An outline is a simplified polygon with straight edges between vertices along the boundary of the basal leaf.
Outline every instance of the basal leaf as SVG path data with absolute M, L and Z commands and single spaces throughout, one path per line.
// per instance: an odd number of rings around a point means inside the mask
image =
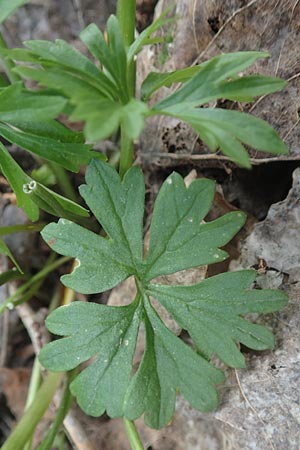
M 238 342 L 257 350 L 274 347 L 274 339 L 270 331 L 263 327 L 246 321 L 242 316 L 250 312 L 273 312 L 286 304 L 286 294 L 270 290 L 250 290 L 255 277 L 253 270 L 219 275 L 190 286 L 167 286 L 150 283 L 154 277 L 199 265 L 223 260 L 227 254 L 218 247 L 225 245 L 244 223 L 244 216 L 240 213 L 231 213 L 211 222 L 202 223 L 213 202 L 214 182 L 204 179 L 194 180 L 187 189 L 181 176 L 174 173 L 164 183 L 155 202 L 150 233 L 150 245 L 148 255 L 143 255 L 142 227 L 144 206 L 144 185 L 141 171 L 136 167 L 131 168 L 121 181 L 115 169 L 100 161 L 93 161 L 88 168 L 85 185 L 80 188 L 80 193 L 107 234 L 105 238 L 64 219 L 46 226 L 41 235 L 57 253 L 77 258 L 77 266 L 71 274 L 62 277 L 63 283 L 75 290 L 87 293 L 103 292 L 131 275 L 135 277 L 137 296 L 128 307 L 112 307 L 90 303 L 76 303 L 53 312 L 46 321 L 50 332 L 65 337 L 48 345 L 41 351 L 41 363 L 49 369 L 59 371 L 70 370 L 82 362 L 95 358 L 73 381 L 71 389 L 83 411 L 96 417 L 106 410 L 111 417 L 123 416 L 133 421 L 144 413 L 146 423 L 152 427 L 159 428 L 169 423 L 174 413 L 176 392 L 180 392 L 194 408 L 207 412 L 216 406 L 218 397 L 215 385 L 223 380 L 223 373 L 212 365 L 211 357 L 215 354 L 231 367 L 244 367 L 244 359 L 237 347 Z M 152 303 L 153 297 L 164 306 L 183 329 L 187 330 L 194 344 L 196 351 L 171 332 L 162 321 Z M 145 326 L 145 348 L 143 357 L 136 372 L 132 375 L 132 363 L 140 322 Z
M 132 168 L 126 175 L 122 183 L 116 171 L 107 164 L 93 161 L 88 169 L 86 177 L 87 184 L 80 187 L 80 192 L 97 219 L 101 222 L 110 239 L 104 238 L 68 221 L 63 220 L 49 225 L 44 228 L 42 235 L 51 247 L 59 253 L 76 257 L 79 264 L 72 274 L 64 276 L 62 280 L 66 285 L 79 292 L 90 293 L 100 292 L 110 289 L 129 276 L 137 272 L 139 266 L 142 262 L 143 243 L 142 238 L 142 227 L 144 196 L 144 186 L 142 174 L 138 168 Z M 75 235 L 78 244 L 74 246 Z
M 72 369 L 82 362 L 95 356 L 98 358 L 76 378 L 71 385 L 71 392 L 75 395 L 80 406 L 90 415 L 99 416 L 106 410 L 111 417 L 121 416 L 123 412 L 123 402 L 130 378 L 132 369 L 132 359 L 134 354 L 139 322 L 137 303 L 133 303 L 129 306 L 119 308 L 109 307 L 92 303 L 86 304 L 77 302 L 68 306 L 57 309 L 48 318 L 46 322 L 48 328 L 52 333 L 68 337 L 51 343 L 40 353 L 40 360 L 43 365 L 54 371 L 60 371 Z
M 255 271 L 245 270 L 237 272 L 226 273 L 215 276 L 191 286 L 175 286 L 149 285 L 149 294 L 157 299 L 170 313 L 182 328 L 186 329 L 201 352 L 206 355 L 209 360 L 214 353 L 228 365 L 234 367 L 245 367 L 244 357 L 238 349 L 236 343 L 239 342 L 250 348 L 257 350 L 262 350 L 274 347 L 274 336 L 265 327 L 253 324 L 241 318 L 241 314 L 257 312 L 272 312 L 282 308 L 286 302 L 286 296 L 282 291 L 262 290 L 249 290 L 256 278 Z
M 122 252 L 121 258 L 126 255 L 126 262 L 132 265 L 139 264 L 143 256 L 143 223 L 145 190 L 143 177 L 141 171 L 138 167 L 131 168 L 126 174 L 122 182 L 116 170 L 108 164 L 93 161 L 90 165 L 86 175 L 86 185 L 80 186 L 80 193 L 91 210 L 106 232 L 114 242 L 118 244 Z
M 217 248 L 226 244 L 239 230 L 245 222 L 245 216 L 239 212 L 230 213 L 212 222 L 206 223 L 201 223 L 207 214 L 212 205 L 215 185 L 211 180 L 203 179 L 195 180 L 187 190 L 180 174 L 173 173 L 164 183 L 159 193 L 155 203 L 150 231 L 150 242 L 147 260 L 147 267 L 146 278 L 149 280 L 159 275 L 172 273 L 192 267 L 221 261 L 227 258 L 227 253 Z
M 21 6 L 27 2 L 27 0 L 0 0 L 0 23 L 4 22 L 17 8 Z
M 216 408 L 218 398 L 214 385 L 223 381 L 224 376 L 222 372 L 216 369 L 203 358 L 197 354 L 170 331 L 166 327 L 159 318 L 147 300 L 144 303 L 147 316 L 145 320 L 146 334 L 146 347 L 143 359 L 137 372 L 133 378 L 128 390 L 125 403 L 125 416 L 133 420 L 145 413 L 145 423 L 153 428 L 161 428 L 170 422 L 174 412 L 176 391 L 180 391 L 193 407 L 202 411 L 208 411 Z

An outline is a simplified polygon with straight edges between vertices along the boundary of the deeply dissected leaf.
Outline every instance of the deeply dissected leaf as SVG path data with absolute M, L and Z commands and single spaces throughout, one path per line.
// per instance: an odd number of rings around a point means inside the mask
M 202 411 L 208 411 L 214 409 L 217 405 L 217 394 L 213 385 L 222 382 L 224 377 L 222 373 L 197 354 L 170 331 L 166 327 L 159 318 L 147 300 L 145 304 L 147 315 L 145 320 L 146 334 L 146 347 L 143 359 L 137 372 L 129 386 L 125 403 L 125 415 L 131 419 L 136 419 L 145 412 L 145 423 L 154 428 L 160 428 L 166 425 L 171 419 L 174 413 L 176 390 L 178 389 L 193 407 Z
M 0 0 L 0 23 L 4 22 L 17 8 L 23 5 L 28 1 L 26 0 Z
M 114 85 L 106 75 L 91 61 L 85 56 L 63 40 L 57 39 L 55 42 L 38 40 L 30 41 L 25 42 L 26 47 L 35 55 L 39 56 L 40 60 L 39 61 L 41 65 L 51 63 L 55 67 L 64 67 L 72 73 L 77 74 L 84 80 L 94 85 L 107 97 L 111 96 L 114 97 Z
M 178 90 L 155 105 L 154 109 L 159 110 L 163 110 L 168 107 L 182 103 L 187 103 L 191 106 L 198 106 L 217 98 L 227 98 L 240 100 L 240 96 L 250 98 L 254 96 L 277 91 L 282 89 L 286 84 L 282 79 L 269 77 L 270 82 L 266 84 L 266 77 L 256 76 L 236 79 L 239 73 L 252 65 L 257 59 L 269 57 L 268 53 L 251 51 L 252 52 L 237 52 L 220 55 L 200 65 L 202 68 L 190 81 L 186 83 Z
M 71 99 L 75 96 L 95 95 L 107 100 L 107 96 L 96 85 L 86 81 L 76 74 L 67 72 L 64 68 L 51 67 L 46 70 L 28 67 L 19 66 L 14 71 L 24 78 L 30 79 L 39 82 L 40 86 L 45 86 L 51 89 L 54 89 L 66 97 Z
M 81 194 L 108 236 L 104 238 L 71 222 L 63 220 L 46 226 L 41 235 L 57 253 L 77 257 L 77 266 L 71 274 L 61 277 L 64 284 L 83 293 L 103 292 L 131 275 L 135 277 L 138 294 L 128 307 L 111 307 L 90 303 L 77 303 L 58 309 L 47 318 L 48 329 L 55 334 L 65 337 L 46 346 L 41 353 L 41 362 L 48 369 L 59 371 L 68 370 L 91 358 L 97 358 L 72 382 L 71 389 L 83 410 L 92 416 L 100 415 L 106 410 L 111 417 L 122 416 L 135 419 L 145 412 L 145 423 L 158 429 L 169 422 L 174 411 L 176 392 L 180 391 L 193 407 L 207 412 L 217 405 L 217 393 L 214 386 L 223 380 L 223 374 L 213 366 L 210 360 L 213 353 L 232 367 L 242 367 L 245 361 L 237 346 L 239 342 L 253 349 L 273 348 L 274 340 L 269 330 L 250 323 L 240 316 L 250 312 L 272 312 L 286 304 L 286 294 L 272 290 L 258 291 L 249 289 L 255 278 L 253 270 L 219 275 L 192 286 L 165 286 L 151 283 L 151 279 L 160 275 L 224 259 L 226 253 L 218 248 L 228 242 L 244 223 L 242 213 L 231 213 L 211 222 L 202 223 L 213 202 L 214 183 L 204 179 L 195 180 L 187 190 L 181 176 L 174 173 L 164 183 L 155 203 L 150 234 L 150 244 L 148 255 L 143 255 L 142 227 L 144 206 L 144 186 L 142 174 L 137 167 L 130 168 L 122 182 L 114 169 L 102 161 L 93 161 L 87 171 L 86 184 L 80 188 Z M 188 331 L 199 353 L 184 343 L 169 330 L 159 317 L 152 304 L 152 298 L 158 300 L 170 313 L 180 326 Z M 142 321 L 145 327 L 146 337 L 144 356 L 136 373 L 132 376 L 132 363 L 139 325 Z
M 244 223 L 246 217 L 240 212 L 232 212 L 214 221 L 206 223 L 201 223 L 209 211 L 213 201 L 215 186 L 213 181 L 205 179 L 195 180 L 187 190 L 181 176 L 173 172 L 164 183 L 159 193 L 155 203 L 150 230 L 150 242 L 148 255 L 146 260 L 147 264 L 146 278 L 150 280 L 162 274 L 168 274 L 192 267 L 223 261 L 228 256 L 226 252 L 218 248 L 228 242 L 237 233 Z
M 144 186 L 142 174 L 138 168 L 132 168 L 126 175 L 122 183 L 116 171 L 107 164 L 103 164 L 93 161 L 88 169 L 86 177 L 87 184 L 81 187 L 80 191 L 87 204 L 96 217 L 102 224 L 110 239 L 99 236 L 79 226 L 64 220 L 56 224 L 51 224 L 42 231 L 43 238 L 58 252 L 76 257 L 78 261 L 78 266 L 72 274 L 64 276 L 63 282 L 67 285 L 78 291 L 82 290 L 89 293 L 102 292 L 111 288 L 138 270 L 138 266 L 141 262 L 143 250 L 142 239 L 142 227 L 144 196 Z M 78 237 L 78 246 L 74 247 L 73 237 L 75 233 Z
M 124 398 L 132 370 L 132 362 L 139 323 L 137 302 L 122 308 L 93 304 L 85 304 L 77 302 L 69 306 L 58 309 L 47 319 L 46 323 L 49 330 L 55 334 L 69 337 L 50 343 L 46 351 L 42 351 L 40 358 L 43 365 L 50 367 L 55 371 L 68 370 L 76 367 L 79 363 L 97 355 L 97 359 L 77 377 L 71 386 L 71 391 L 76 396 L 81 407 L 89 414 L 93 416 L 100 416 L 106 409 L 112 417 L 122 416 Z
M 198 132 L 200 136 L 210 149 L 214 151 L 219 148 L 229 157 L 239 164 L 249 168 L 249 158 L 246 151 L 241 143 L 246 144 L 258 150 L 278 154 L 283 154 L 288 152 L 288 148 L 280 138 L 275 130 L 266 122 L 249 114 L 243 113 L 236 111 L 214 108 L 183 108 L 182 105 L 176 105 L 165 111 L 166 114 L 180 118 L 190 124 Z
M 215 99 L 226 99 L 234 101 L 253 101 L 254 97 L 267 94 L 281 90 L 285 87 L 286 82 L 278 78 L 256 75 L 240 76 L 240 72 L 246 69 L 259 58 L 267 57 L 268 53 L 260 52 L 238 52 L 218 56 L 196 67 L 192 68 L 195 72 L 191 79 L 185 83 L 187 78 L 192 74 L 186 68 L 182 71 L 165 74 L 152 74 L 144 81 L 143 94 L 148 97 L 157 89 L 164 85 L 168 86 L 172 83 L 178 81 L 184 82 L 182 87 L 153 106 L 152 113 L 170 115 L 189 123 L 193 127 L 212 152 L 219 148 L 231 159 L 242 166 L 250 168 L 250 162 L 248 154 L 242 144 L 244 143 L 258 150 L 273 153 L 287 153 L 288 149 L 273 129 L 265 122 L 252 116 L 234 111 L 199 107 Z
M 263 290 L 259 291 L 250 289 L 255 279 L 255 270 L 245 270 L 237 272 L 220 274 L 192 286 L 174 286 L 150 285 L 148 289 L 149 294 L 159 300 L 181 326 L 188 331 L 194 342 L 203 354 L 209 359 L 215 354 L 228 365 L 235 367 L 245 367 L 244 358 L 236 346 L 236 342 L 241 342 L 246 346 L 258 350 L 274 347 L 274 336 L 265 327 L 253 324 L 240 317 L 240 315 L 256 312 L 271 312 L 280 308 L 285 304 L 286 296 L 282 291 Z

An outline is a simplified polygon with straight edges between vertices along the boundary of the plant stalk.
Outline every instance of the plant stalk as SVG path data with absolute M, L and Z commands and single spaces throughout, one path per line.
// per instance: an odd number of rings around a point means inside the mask
M 128 437 L 132 450 L 145 450 L 141 441 L 135 425 L 134 422 L 124 418 L 124 423 L 125 427 Z
M 62 373 L 57 373 L 49 372 L 45 380 L 38 391 L 35 399 L 25 413 L 9 437 L 1 448 L 1 450 L 22 450 L 31 437 L 38 423 L 48 408 L 64 374 Z
M 39 361 L 37 357 L 35 357 L 29 386 L 27 398 L 25 407 L 25 411 L 28 410 L 34 399 L 37 393 L 41 383 L 42 378 L 41 377 L 41 367 Z M 25 450 L 31 450 L 32 446 L 32 436 L 31 436 L 24 449 Z
M 136 0 L 118 0 L 117 13 L 123 37 L 124 43 L 127 48 L 131 45 L 134 40 L 135 28 Z M 121 127 L 121 150 L 119 171 L 121 178 L 122 178 L 128 169 L 132 166 L 134 159 L 134 142 L 126 136 L 126 131 L 122 125 Z M 135 61 L 131 61 L 127 67 L 127 80 L 130 96 L 134 98 L 136 89 L 136 66 Z

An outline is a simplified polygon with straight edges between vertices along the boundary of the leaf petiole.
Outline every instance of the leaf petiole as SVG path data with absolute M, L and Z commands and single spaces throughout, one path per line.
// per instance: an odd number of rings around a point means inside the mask
M 125 418 L 123 419 L 126 431 L 132 450 L 145 450 L 141 441 L 134 422 Z

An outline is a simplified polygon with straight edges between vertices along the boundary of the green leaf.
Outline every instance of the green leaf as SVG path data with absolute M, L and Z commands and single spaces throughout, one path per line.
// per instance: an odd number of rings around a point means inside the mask
M 112 134 L 118 129 L 121 124 L 124 124 L 125 131 L 129 139 L 136 139 L 142 131 L 144 124 L 144 118 L 149 109 L 144 103 L 132 98 L 126 105 L 97 97 L 88 96 L 80 97 L 73 99 L 76 105 L 74 110 L 70 117 L 72 121 L 85 120 L 85 124 L 84 131 L 87 139 L 94 142 L 108 138 Z
M 3 88 L 9 86 L 9 83 L 7 79 L 0 73 L 0 88 Z
M 14 264 L 20 273 L 23 274 L 23 272 L 13 255 L 7 245 L 3 239 L 0 239 L 0 254 L 7 256 Z
M 141 97 L 143 101 L 147 101 L 155 91 L 159 89 L 164 86 L 169 87 L 174 83 L 183 83 L 189 80 L 201 70 L 202 70 L 202 65 L 188 67 L 177 71 L 163 73 L 159 72 L 150 72 L 144 80 L 141 87 Z
M 16 120 L 17 121 L 39 121 L 45 119 L 50 119 L 56 117 L 63 109 L 66 104 L 66 100 L 62 97 L 45 95 L 24 90 L 21 83 L 16 83 L 4 89 L 0 93 L 0 121 L 8 122 Z
M 51 214 L 73 220 L 77 220 L 81 217 L 88 217 L 89 215 L 87 210 L 79 205 L 38 183 L 26 174 L 14 160 L 4 146 L 0 142 L 0 169 L 8 181 L 16 196 L 18 206 L 23 208 L 28 217 L 33 221 L 37 220 L 39 216 L 39 208 Z
M 226 252 L 217 248 L 226 244 L 239 230 L 245 222 L 245 215 L 240 212 L 233 212 L 211 222 L 201 223 L 209 211 L 213 202 L 215 186 L 213 181 L 205 179 L 195 180 L 187 190 L 181 176 L 174 172 L 164 183 L 159 193 L 155 203 L 150 230 L 150 241 L 147 259 L 147 268 L 146 277 L 148 281 L 159 275 L 172 273 L 192 267 L 223 261 L 228 256 Z
M 241 146 L 240 142 L 248 145 L 260 151 L 278 154 L 284 154 L 288 153 L 288 148 L 280 138 L 275 130 L 266 122 L 248 114 L 230 110 L 205 108 L 188 108 L 184 109 L 179 105 L 168 109 L 168 114 L 182 119 L 190 124 L 198 132 L 200 136 L 208 145 L 213 151 L 219 146 L 223 152 L 239 164 L 249 167 L 249 161 L 247 157 L 245 149 Z
M 125 404 L 125 416 L 133 421 L 145 412 L 145 423 L 152 428 L 160 428 L 169 423 L 174 413 L 176 390 L 178 389 L 194 408 L 203 411 L 209 411 L 217 407 L 218 397 L 214 385 L 223 381 L 224 377 L 223 373 L 215 368 L 192 350 L 170 331 L 166 327 L 159 318 L 148 301 L 145 302 L 147 317 L 145 321 L 146 333 L 146 350 L 141 364 L 128 389 Z
M 236 346 L 236 342 L 241 342 L 246 346 L 256 350 L 262 350 L 274 347 L 274 337 L 271 332 L 262 326 L 253 324 L 240 317 L 240 315 L 256 312 L 273 312 L 283 307 L 286 302 L 286 296 L 282 291 L 262 290 L 249 290 L 256 278 L 255 270 L 246 270 L 236 272 L 222 274 L 212 277 L 192 286 L 173 286 L 149 285 L 148 293 L 159 301 L 170 313 L 182 328 L 186 329 L 201 352 L 209 359 L 215 352 L 225 364 L 234 367 L 245 367 L 244 358 Z
M 27 2 L 27 0 L 0 0 L 0 23 L 2 23 L 18 8 Z
M 30 79 L 39 82 L 39 85 L 44 86 L 57 91 L 68 98 L 72 99 L 75 96 L 95 95 L 100 96 L 104 99 L 107 99 L 107 95 L 104 94 L 102 89 L 100 89 L 97 85 L 87 81 L 76 74 L 67 72 L 64 68 L 50 67 L 45 70 L 21 66 L 14 69 L 14 71 L 24 78 Z
M 190 81 L 186 83 L 178 90 L 158 103 L 154 107 L 155 110 L 164 110 L 168 107 L 182 103 L 187 103 L 191 106 L 198 106 L 217 98 L 221 98 L 238 99 L 246 97 L 251 97 L 280 90 L 287 84 L 279 79 L 271 77 L 269 83 L 265 82 L 268 77 L 253 76 L 255 77 L 246 77 L 245 84 L 242 78 L 238 80 L 232 79 L 238 76 L 240 72 L 246 69 L 254 63 L 257 59 L 269 57 L 268 53 L 251 51 L 253 52 L 237 52 L 220 55 L 200 65 L 196 74 Z
M 28 217 L 33 221 L 37 221 L 39 214 L 39 209 L 29 196 L 23 191 L 23 185 L 31 182 L 33 180 L 28 176 L 26 175 L 20 167 L 14 160 L 4 146 L 0 142 L 0 169 L 4 176 L 5 176 L 16 195 L 17 203 L 17 207 L 23 208 Z
M 95 293 L 110 289 L 132 274 L 136 278 L 137 296 L 128 307 L 112 307 L 90 303 L 77 303 L 57 309 L 47 318 L 47 327 L 53 333 L 64 338 L 47 345 L 41 352 L 41 363 L 50 370 L 62 371 L 71 369 L 93 357 L 93 362 L 79 374 L 72 384 L 71 389 L 83 411 L 95 417 L 106 411 L 112 417 L 123 416 L 133 421 L 144 413 L 146 423 L 152 427 L 159 428 L 169 423 L 174 412 L 176 392 L 180 392 L 194 408 L 207 412 L 217 405 L 218 396 L 215 386 L 223 380 L 223 373 L 214 367 L 210 360 L 213 353 L 232 367 L 244 367 L 244 359 L 237 346 L 239 342 L 257 350 L 274 347 L 274 338 L 268 329 L 248 322 L 241 316 L 250 312 L 273 312 L 286 304 L 285 293 L 269 290 L 256 291 L 250 289 L 255 277 L 253 270 L 219 275 L 190 286 L 167 286 L 150 283 L 154 277 L 199 265 L 223 260 L 227 254 L 217 247 L 225 245 L 244 223 L 244 216 L 240 213 L 231 213 L 211 222 L 203 223 L 214 198 L 214 182 L 203 179 L 195 180 L 187 189 L 181 176 L 174 173 L 164 183 L 155 202 L 150 234 L 150 245 L 148 255 L 144 257 L 142 231 L 144 204 L 144 185 L 141 171 L 136 167 L 131 168 L 121 180 L 115 169 L 100 161 L 93 161 L 87 171 L 86 184 L 80 188 L 80 193 L 107 234 L 107 239 L 71 222 L 64 220 L 47 225 L 41 235 L 56 252 L 77 258 L 77 266 L 71 274 L 62 276 L 62 282 L 74 290 L 85 293 Z M 153 297 L 166 308 L 181 327 L 188 331 L 195 346 L 196 351 L 173 334 L 160 319 L 152 303 Z M 140 322 L 145 326 L 145 348 L 143 357 L 136 372 L 132 375 L 132 363 Z
M 78 172 L 81 164 L 86 164 L 97 154 L 91 151 L 91 145 L 87 145 L 79 143 L 69 142 L 64 142 L 64 140 L 58 140 L 56 136 L 48 137 L 49 135 L 50 124 L 48 122 L 46 133 L 41 128 L 36 130 L 36 135 L 26 131 L 26 124 L 20 124 L 20 128 L 13 127 L 0 122 L 0 134 L 7 140 L 41 157 L 46 160 L 54 162 L 71 171 Z
M 136 266 L 141 263 L 143 250 L 142 237 L 142 227 L 144 196 L 144 186 L 142 174 L 138 168 L 132 168 L 126 175 L 122 183 L 116 171 L 107 164 L 93 161 L 87 171 L 86 180 L 87 184 L 80 188 L 80 193 L 95 216 L 102 224 L 110 239 L 108 240 L 68 221 L 63 220 L 46 226 L 42 233 L 43 237 L 53 249 L 60 253 L 76 257 L 78 261 L 78 265 L 72 274 L 63 277 L 63 283 L 75 290 L 89 293 L 102 292 L 111 288 L 132 274 L 137 272 Z M 75 249 L 73 240 L 75 233 L 79 239 Z
M 31 172 L 31 177 L 36 181 L 43 185 L 48 186 L 54 185 L 58 182 L 57 181 L 55 174 L 49 165 L 45 164 L 44 164 L 37 169 L 33 169 Z
M 39 57 L 39 63 L 47 68 L 49 64 L 56 67 L 63 67 L 73 74 L 77 75 L 84 80 L 98 88 L 106 98 L 114 98 L 115 94 L 114 95 L 115 86 L 107 76 L 91 61 L 85 56 L 64 41 L 57 38 L 56 42 L 37 40 L 25 42 L 26 47 L 29 48 L 32 54 Z
M 129 95 L 127 79 L 127 63 L 126 52 L 118 19 L 115 16 L 111 15 L 107 22 L 107 30 L 108 42 L 107 44 L 103 34 L 95 24 L 91 24 L 79 34 L 82 41 L 86 46 L 94 57 L 98 60 L 109 73 L 116 84 L 120 98 L 127 102 L 129 99 Z
M 39 183 L 33 180 L 23 186 L 23 190 L 27 195 L 31 197 L 33 201 L 38 207 L 52 215 L 65 218 L 71 220 L 78 220 L 82 217 L 89 217 L 89 213 L 85 208 L 53 191 Z
M 123 412 L 123 401 L 130 378 L 132 369 L 132 362 L 139 324 L 138 310 L 135 302 L 128 306 L 119 308 L 90 303 L 86 304 L 77 302 L 65 307 L 59 308 L 48 317 L 46 324 L 49 330 L 55 334 L 68 337 L 51 343 L 40 352 L 40 361 L 46 367 L 51 367 L 53 371 L 60 371 L 69 370 L 96 355 L 96 360 L 77 377 L 71 384 L 71 391 L 77 398 L 79 405 L 89 414 L 93 416 L 99 416 L 106 410 L 111 417 L 121 416 Z
M 132 61 L 135 55 L 141 50 L 144 45 L 147 45 L 149 39 L 152 34 L 160 28 L 173 22 L 177 20 L 177 17 L 168 18 L 167 15 L 174 9 L 174 4 L 172 4 L 163 11 L 163 13 L 144 30 L 140 34 L 133 42 L 128 50 L 127 54 L 127 58 L 128 62 Z

